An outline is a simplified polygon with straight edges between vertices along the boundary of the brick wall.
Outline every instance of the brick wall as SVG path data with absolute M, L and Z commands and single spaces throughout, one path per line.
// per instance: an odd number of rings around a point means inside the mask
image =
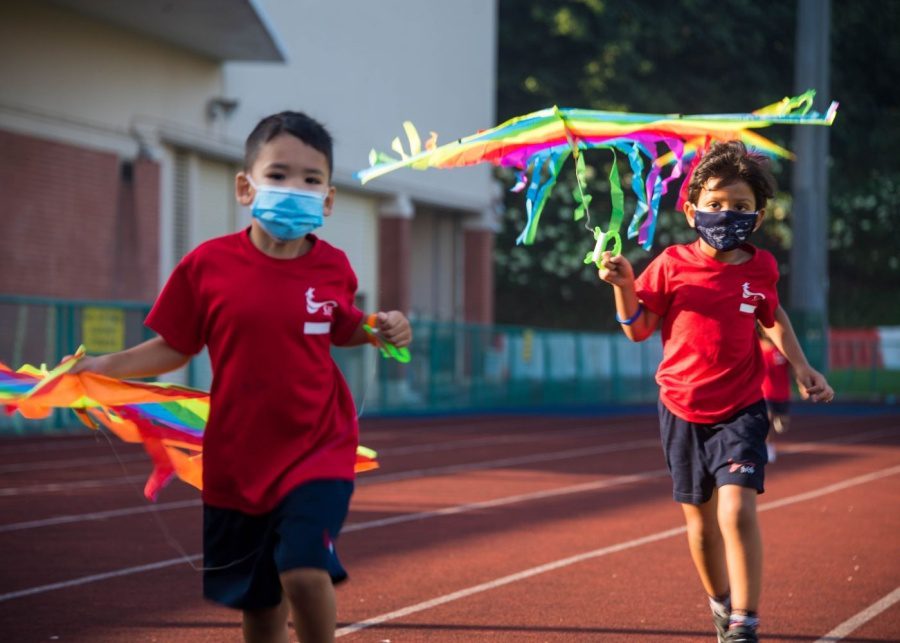
M 491 230 L 475 229 L 469 229 L 464 232 L 465 248 L 464 275 L 464 309 L 465 321 L 470 323 L 489 324 L 494 323 L 494 279 L 493 260 L 494 234 Z
M 0 217 L 0 293 L 84 299 L 118 299 L 152 301 L 157 291 L 159 196 L 159 166 L 152 161 L 140 159 L 134 162 L 130 170 L 123 171 L 122 162 L 116 155 L 0 130 L 0 192 L 3 196 Z
M 408 311 L 410 304 L 410 285 L 411 219 L 404 217 L 395 217 L 381 216 L 379 220 L 379 234 L 380 244 L 378 258 L 380 285 L 378 303 L 379 309 L 384 311 L 393 310 Z

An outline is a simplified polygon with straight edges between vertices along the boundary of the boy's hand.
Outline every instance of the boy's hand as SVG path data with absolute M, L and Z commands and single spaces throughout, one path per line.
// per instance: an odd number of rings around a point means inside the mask
M 633 269 L 629 261 L 622 255 L 613 256 L 610 251 L 604 251 L 601 256 L 601 262 L 602 266 L 599 270 L 598 274 L 600 279 L 615 286 L 624 287 L 634 282 L 634 276 Z
M 91 372 L 100 374 L 104 374 L 104 356 L 84 356 L 67 372 L 71 374 L 76 374 L 82 372 Z M 64 361 L 72 357 L 71 355 L 65 357 L 60 361 Z
M 412 333 L 409 321 L 401 311 L 390 311 L 388 312 L 379 312 L 377 315 L 377 328 L 386 341 L 400 348 L 408 346 L 412 340 Z
M 826 378 L 816 370 L 809 367 L 796 370 L 796 378 L 800 394 L 804 399 L 808 399 L 814 402 L 823 402 L 830 403 L 834 398 L 834 391 L 828 384 Z

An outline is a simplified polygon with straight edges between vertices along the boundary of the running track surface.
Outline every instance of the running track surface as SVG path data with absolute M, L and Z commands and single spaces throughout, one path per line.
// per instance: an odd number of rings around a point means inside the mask
M 504 416 L 362 421 L 362 442 L 378 450 L 382 469 L 360 476 L 339 550 L 352 579 L 338 588 L 339 639 L 347 642 L 466 641 L 714 641 L 706 599 L 690 561 L 679 507 L 673 502 L 653 416 L 562 417 Z M 90 434 L 2 440 L 0 446 L 0 641 L 165 642 L 240 641 L 239 614 L 204 602 L 201 597 L 200 550 L 201 514 L 197 492 L 175 481 L 155 506 L 140 496 L 148 462 L 139 449 Z M 791 432 L 779 438 L 779 459 L 767 468 L 767 492 L 758 499 L 766 555 L 762 606 L 763 641 L 900 641 L 900 416 L 796 416 Z

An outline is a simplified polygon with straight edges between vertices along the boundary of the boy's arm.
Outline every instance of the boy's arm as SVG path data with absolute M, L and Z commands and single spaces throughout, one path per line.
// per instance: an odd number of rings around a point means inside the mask
M 772 341 L 775 346 L 787 359 L 793 369 L 801 396 L 814 402 L 831 402 L 834 397 L 834 392 L 823 375 L 811 367 L 807 360 L 787 314 L 779 304 L 775 312 L 775 322 L 772 328 L 764 328 L 767 335 Z
M 379 332 L 384 339 L 399 348 L 407 346 L 412 342 L 412 331 L 408 320 L 401 311 L 377 312 L 376 325 Z M 362 326 L 366 323 L 365 317 L 346 343 L 341 346 L 356 346 L 370 342 L 369 335 Z
M 621 255 L 613 256 L 607 251 L 602 254 L 602 266 L 599 271 L 600 279 L 609 283 L 613 286 L 618 320 L 632 320 L 630 324 L 620 322 L 622 330 L 629 339 L 636 342 L 642 341 L 651 335 L 657 327 L 659 316 L 644 307 L 638 299 L 635 288 L 633 269 L 627 259 Z
M 88 371 L 118 379 L 148 377 L 155 376 L 175 370 L 185 365 L 191 357 L 173 349 L 162 337 L 157 336 L 131 348 L 118 352 L 99 356 L 82 358 L 72 369 L 71 373 Z

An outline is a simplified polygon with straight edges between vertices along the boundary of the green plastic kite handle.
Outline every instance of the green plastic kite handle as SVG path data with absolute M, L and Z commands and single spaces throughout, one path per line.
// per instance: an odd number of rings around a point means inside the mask
M 408 349 L 404 347 L 398 347 L 378 336 L 377 331 L 367 324 L 363 324 L 363 329 L 370 334 L 378 337 L 378 347 L 383 357 L 390 359 L 394 359 L 401 363 L 409 363 L 412 358 Z
M 611 241 L 613 242 L 612 255 L 620 255 L 622 251 L 622 239 L 619 231 L 607 232 L 602 232 L 599 227 L 595 229 L 596 244 L 593 252 L 586 255 L 584 262 L 586 264 L 595 264 L 598 269 L 601 268 L 601 256 Z

